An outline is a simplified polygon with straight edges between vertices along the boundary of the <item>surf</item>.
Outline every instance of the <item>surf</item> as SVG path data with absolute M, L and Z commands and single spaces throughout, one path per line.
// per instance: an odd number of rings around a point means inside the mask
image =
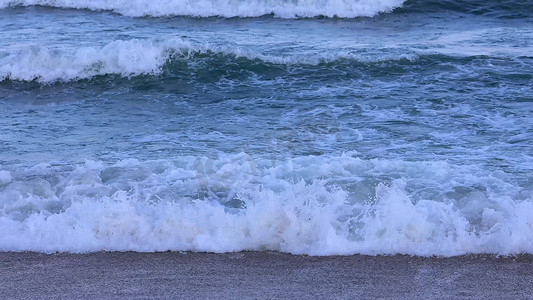
M 0 171 L 0 251 L 72 252 L 79 253 L 98 251 L 192 251 L 225 252 L 252 250 L 269 250 L 308 255 L 395 254 L 452 256 L 470 253 L 488 253 L 502 255 L 533 252 L 531 228 L 533 203 L 530 198 L 519 200 L 520 188 L 499 173 L 487 171 L 475 166 L 463 166 L 440 162 L 412 162 L 399 160 L 361 159 L 352 154 L 337 156 L 308 156 L 277 160 L 253 158 L 245 153 L 211 159 L 204 157 L 180 157 L 175 160 L 143 161 L 128 159 L 116 162 L 87 161 L 81 164 L 64 166 L 45 163 L 27 167 L 21 166 Z M 42 174 L 36 178 L 29 174 Z
M 108 10 L 125 16 L 136 17 L 161 17 L 178 16 L 201 17 L 220 17 L 229 18 L 238 17 L 242 18 L 272 15 L 278 18 L 288 18 L 337 17 L 343 18 L 366 17 L 371 17 L 381 12 L 388 12 L 402 5 L 404 0 L 363 0 L 359 1 L 335 0 L 300 0 L 296 1 L 274 0 L 261 1 L 257 0 L 230 0 L 224 1 L 204 0 L 198 1 L 194 0 L 181 1 L 177 0 L 169 1 L 155 0 L 157 1 L 141 0 L 125 3 L 121 1 L 70 1 L 62 0 L 58 1 L 40 0 L 1 0 L 0 8 L 16 6 L 32 6 L 36 5 L 63 8 L 98 10 Z

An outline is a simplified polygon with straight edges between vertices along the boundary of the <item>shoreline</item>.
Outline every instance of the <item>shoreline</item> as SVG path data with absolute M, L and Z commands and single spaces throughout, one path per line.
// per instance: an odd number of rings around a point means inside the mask
M 266 251 L 262 252 L 212 253 L 177 252 L 140 253 L 136 252 L 99 252 L 83 254 L 71 254 L 67 253 L 45 254 L 33 252 L 0 252 L 0 299 L 113 298 L 216 298 L 220 299 L 241 298 L 309 298 L 438 298 L 529 298 L 533 293 L 533 255 L 527 254 L 504 257 L 492 255 L 471 255 L 452 257 L 420 257 L 400 255 L 388 256 L 353 255 L 349 256 L 308 256 Z

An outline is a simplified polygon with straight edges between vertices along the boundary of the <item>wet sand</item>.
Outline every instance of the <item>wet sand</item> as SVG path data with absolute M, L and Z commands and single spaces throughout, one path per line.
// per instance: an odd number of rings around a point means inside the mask
M 427 258 L 404 256 L 364 256 L 360 255 L 324 257 L 296 256 L 274 252 L 248 252 L 221 254 L 167 252 L 163 253 L 103 252 L 87 254 L 71 254 L 7 253 L 0 253 L 0 299 L 57 299 L 96 298 L 100 299 L 117 298 L 214 298 L 218 299 L 255 298 L 394 298 L 398 299 L 429 298 L 487 298 L 524 299 L 533 297 L 533 256 L 499 257 L 481 255 L 446 258 Z

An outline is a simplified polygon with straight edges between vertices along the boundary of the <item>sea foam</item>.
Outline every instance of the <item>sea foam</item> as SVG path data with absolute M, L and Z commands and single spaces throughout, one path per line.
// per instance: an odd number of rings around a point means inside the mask
M 136 17 L 145 16 L 177 16 L 210 17 L 216 16 L 225 17 L 255 17 L 272 14 L 277 17 L 284 18 L 311 17 L 323 16 L 332 17 L 351 18 L 365 16 L 370 17 L 382 12 L 387 12 L 402 5 L 405 0 L 363 0 L 359 1 L 337 0 L 298 0 L 294 1 L 284 0 L 227 0 L 223 1 L 211 0 L 188 0 L 184 1 L 176 0 L 169 1 L 157 0 L 138 0 L 125 2 L 116 0 L 89 0 L 74 1 L 70 0 L 0 0 L 0 8 L 20 5 L 25 6 L 38 5 L 65 8 L 100 10 L 109 10 L 123 15 Z
M 11 176 L 10 172 L 6 171 L 0 171 L 0 186 L 5 185 L 11 182 L 12 177 Z
M 76 49 L 51 49 L 44 46 L 40 47 L 35 47 L 5 55 L 0 57 L 0 79 L 5 79 L 29 81 L 34 80 L 42 82 L 50 82 L 60 80 L 65 81 L 88 78 L 99 75 L 116 74 L 127 76 L 151 73 L 157 73 L 160 67 L 168 57 L 165 46 L 154 45 L 151 41 L 141 40 L 130 40 L 128 41 L 114 41 L 101 48 L 87 47 Z
M 533 253 L 532 196 L 520 199 L 520 188 L 508 183 L 502 174 L 485 171 L 474 166 L 456 166 L 443 162 L 412 162 L 397 160 L 364 160 L 350 155 L 334 156 L 310 156 L 284 160 L 273 165 L 267 160 L 253 159 L 245 153 L 212 159 L 204 157 L 183 157 L 173 161 L 140 161 L 130 159 L 112 164 L 91 161 L 67 168 L 50 164 L 11 169 L 12 181 L 0 191 L 0 251 L 79 252 L 104 251 L 199 251 L 222 252 L 249 250 L 272 250 L 298 254 L 320 255 L 379 254 L 441 255 L 448 256 L 470 253 L 487 253 L 500 254 Z M 503 185 L 509 188 L 501 192 Z

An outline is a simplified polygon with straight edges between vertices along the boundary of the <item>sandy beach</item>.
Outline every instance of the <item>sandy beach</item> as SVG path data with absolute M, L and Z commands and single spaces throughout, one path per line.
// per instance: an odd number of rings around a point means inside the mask
M 481 255 L 446 258 L 428 258 L 404 256 L 364 256 L 360 255 L 323 257 L 295 256 L 276 252 L 247 252 L 220 254 L 167 252 L 163 253 L 105 252 L 86 254 L 73 254 L 7 253 L 0 253 L 0 298 L 4 299 L 147 298 L 216 298 L 220 299 L 241 298 L 390 298 L 404 299 L 423 298 L 497 298 L 520 299 L 533 297 L 533 256 L 499 257 Z

